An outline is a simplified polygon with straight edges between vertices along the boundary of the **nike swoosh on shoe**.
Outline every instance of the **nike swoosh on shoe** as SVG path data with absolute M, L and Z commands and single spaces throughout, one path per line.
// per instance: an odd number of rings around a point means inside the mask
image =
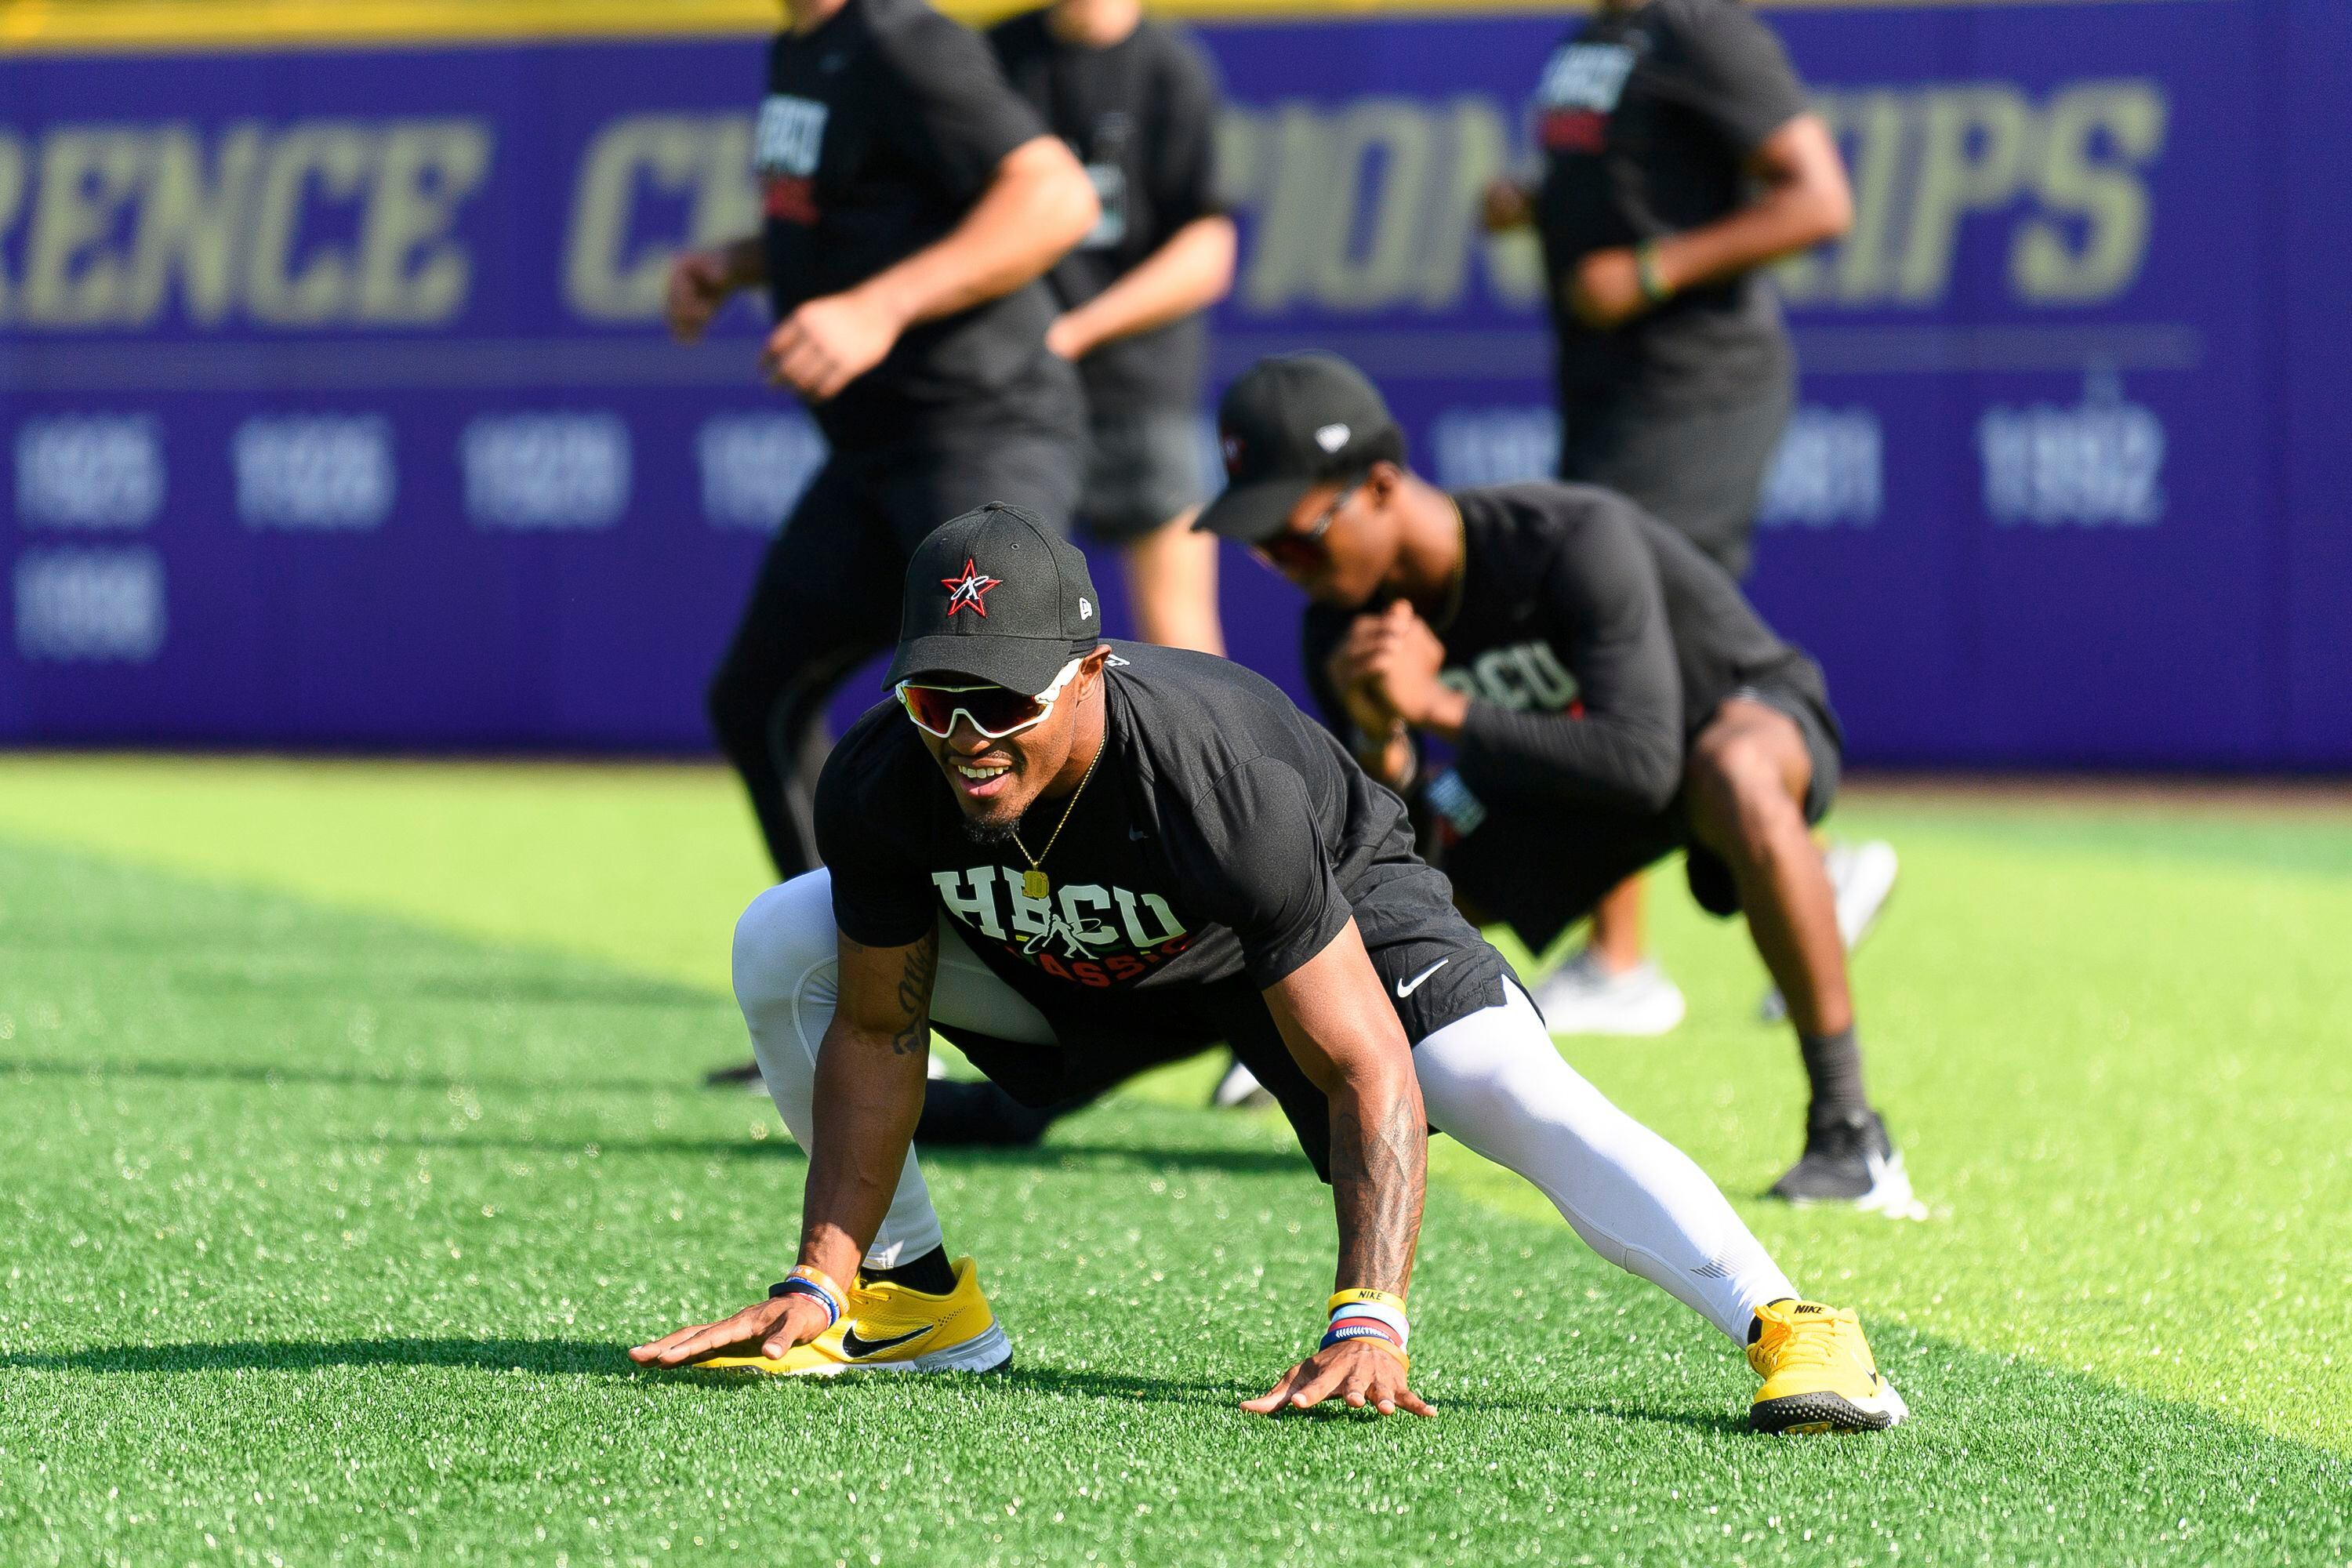
M 841 1342 L 843 1352 L 853 1359 L 865 1359 L 913 1341 L 931 1332 L 937 1325 L 926 1325 L 908 1333 L 882 1340 L 866 1340 L 858 1334 L 854 1326 L 845 1331 Z

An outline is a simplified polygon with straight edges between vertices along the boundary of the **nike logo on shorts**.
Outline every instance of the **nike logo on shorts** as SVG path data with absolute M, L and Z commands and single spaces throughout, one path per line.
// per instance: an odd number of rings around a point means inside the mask
M 1401 1000 L 1407 998 L 1435 973 L 1451 962 L 1451 958 L 1442 959 L 1410 980 L 1399 979 L 1395 986 L 1395 996 Z
M 935 1325 L 926 1325 L 909 1332 L 883 1340 L 867 1340 L 858 1335 L 854 1325 L 845 1331 L 841 1343 L 844 1353 L 853 1359 L 864 1359 L 908 1342 L 930 1332 Z

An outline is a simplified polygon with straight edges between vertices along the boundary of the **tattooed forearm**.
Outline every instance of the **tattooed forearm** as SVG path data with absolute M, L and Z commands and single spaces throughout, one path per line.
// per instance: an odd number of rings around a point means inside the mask
M 939 952 L 936 937 L 908 948 L 896 994 L 903 1022 L 891 1038 L 893 1054 L 903 1055 L 928 1049 L 929 1034 L 928 1012 L 938 966 Z
M 1389 1096 L 1384 1103 L 1368 1104 L 1362 1095 L 1344 1089 L 1331 1098 L 1332 1175 L 1339 1237 L 1339 1285 L 1405 1292 L 1412 1265 L 1424 1195 L 1427 1136 L 1406 1096 Z

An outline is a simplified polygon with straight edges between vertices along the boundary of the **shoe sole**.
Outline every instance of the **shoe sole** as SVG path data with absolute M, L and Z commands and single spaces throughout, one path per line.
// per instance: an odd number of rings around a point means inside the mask
M 1872 1405 L 1859 1404 L 1830 1392 L 1789 1395 L 1751 1405 L 1750 1427 L 1761 1433 L 1801 1435 L 1886 1430 L 1908 1417 L 1907 1406 L 1891 1384 L 1880 1379 L 1882 1396 Z
M 748 1372 L 769 1376 L 803 1377 L 832 1377 L 845 1373 L 987 1373 L 1010 1370 L 1013 1351 L 1000 1324 L 992 1323 L 982 1335 L 946 1349 L 908 1359 L 841 1363 L 826 1362 L 786 1372 L 762 1358 L 724 1358 L 693 1364 L 692 1369 Z

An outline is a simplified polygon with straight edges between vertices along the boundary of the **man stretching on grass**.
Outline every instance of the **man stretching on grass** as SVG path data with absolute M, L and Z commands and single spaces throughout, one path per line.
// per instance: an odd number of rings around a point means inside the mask
M 1304 353 L 1263 360 L 1225 393 L 1218 423 L 1233 482 L 1198 525 L 1250 543 L 1310 596 L 1305 663 L 1334 725 L 1351 733 L 1358 761 L 1382 784 L 1420 792 L 1435 818 L 1436 853 L 1471 919 L 1506 921 L 1537 952 L 1643 867 L 1686 848 L 1688 884 L 1701 906 L 1721 918 L 1744 910 L 1757 950 L 1785 997 L 1812 1092 L 1803 1154 L 1772 1189 L 1792 1202 L 1836 1202 L 1909 1218 L 1919 1209 L 1881 1118 L 1865 1099 L 1840 925 L 1824 859 L 1808 835 L 1833 800 L 1843 752 L 1819 666 L 1769 631 L 1719 565 L 1613 490 L 1537 481 L 1446 494 L 1405 469 L 1402 437 L 1377 389 L 1343 359 Z M 1421 784 L 1422 744 L 1431 738 L 1453 749 L 1453 767 Z
M 1418 1236 L 1430 1123 L 1534 1182 L 1601 1256 L 1657 1283 L 1736 1340 L 1764 1380 L 1750 1415 L 1760 1430 L 1885 1428 L 1905 1415 L 1852 1314 L 1804 1300 L 1692 1161 L 1614 1108 L 1563 1062 L 1498 954 L 1454 910 L 1445 879 L 1415 857 L 1402 805 L 1265 680 L 1209 655 L 1102 641 L 1085 558 L 1018 510 L 992 505 L 943 525 L 913 553 L 892 678 L 901 700 L 869 710 L 830 757 L 817 789 L 816 827 L 827 867 L 763 893 L 738 924 L 734 982 L 764 1077 L 785 1122 L 810 1157 L 798 1267 L 758 1305 L 634 1349 L 639 1363 L 748 1367 L 776 1373 L 998 1369 L 1012 1356 L 968 1258 L 952 1262 L 908 1142 L 923 1100 L 929 1031 L 936 1026 L 1016 1099 L 1055 1103 L 1224 1040 L 1276 1097 L 1336 1200 L 1339 1259 L 1320 1347 L 1244 1408 L 1264 1414 L 1339 1397 L 1355 1407 L 1433 1413 L 1409 1385 L 1407 1294 Z

